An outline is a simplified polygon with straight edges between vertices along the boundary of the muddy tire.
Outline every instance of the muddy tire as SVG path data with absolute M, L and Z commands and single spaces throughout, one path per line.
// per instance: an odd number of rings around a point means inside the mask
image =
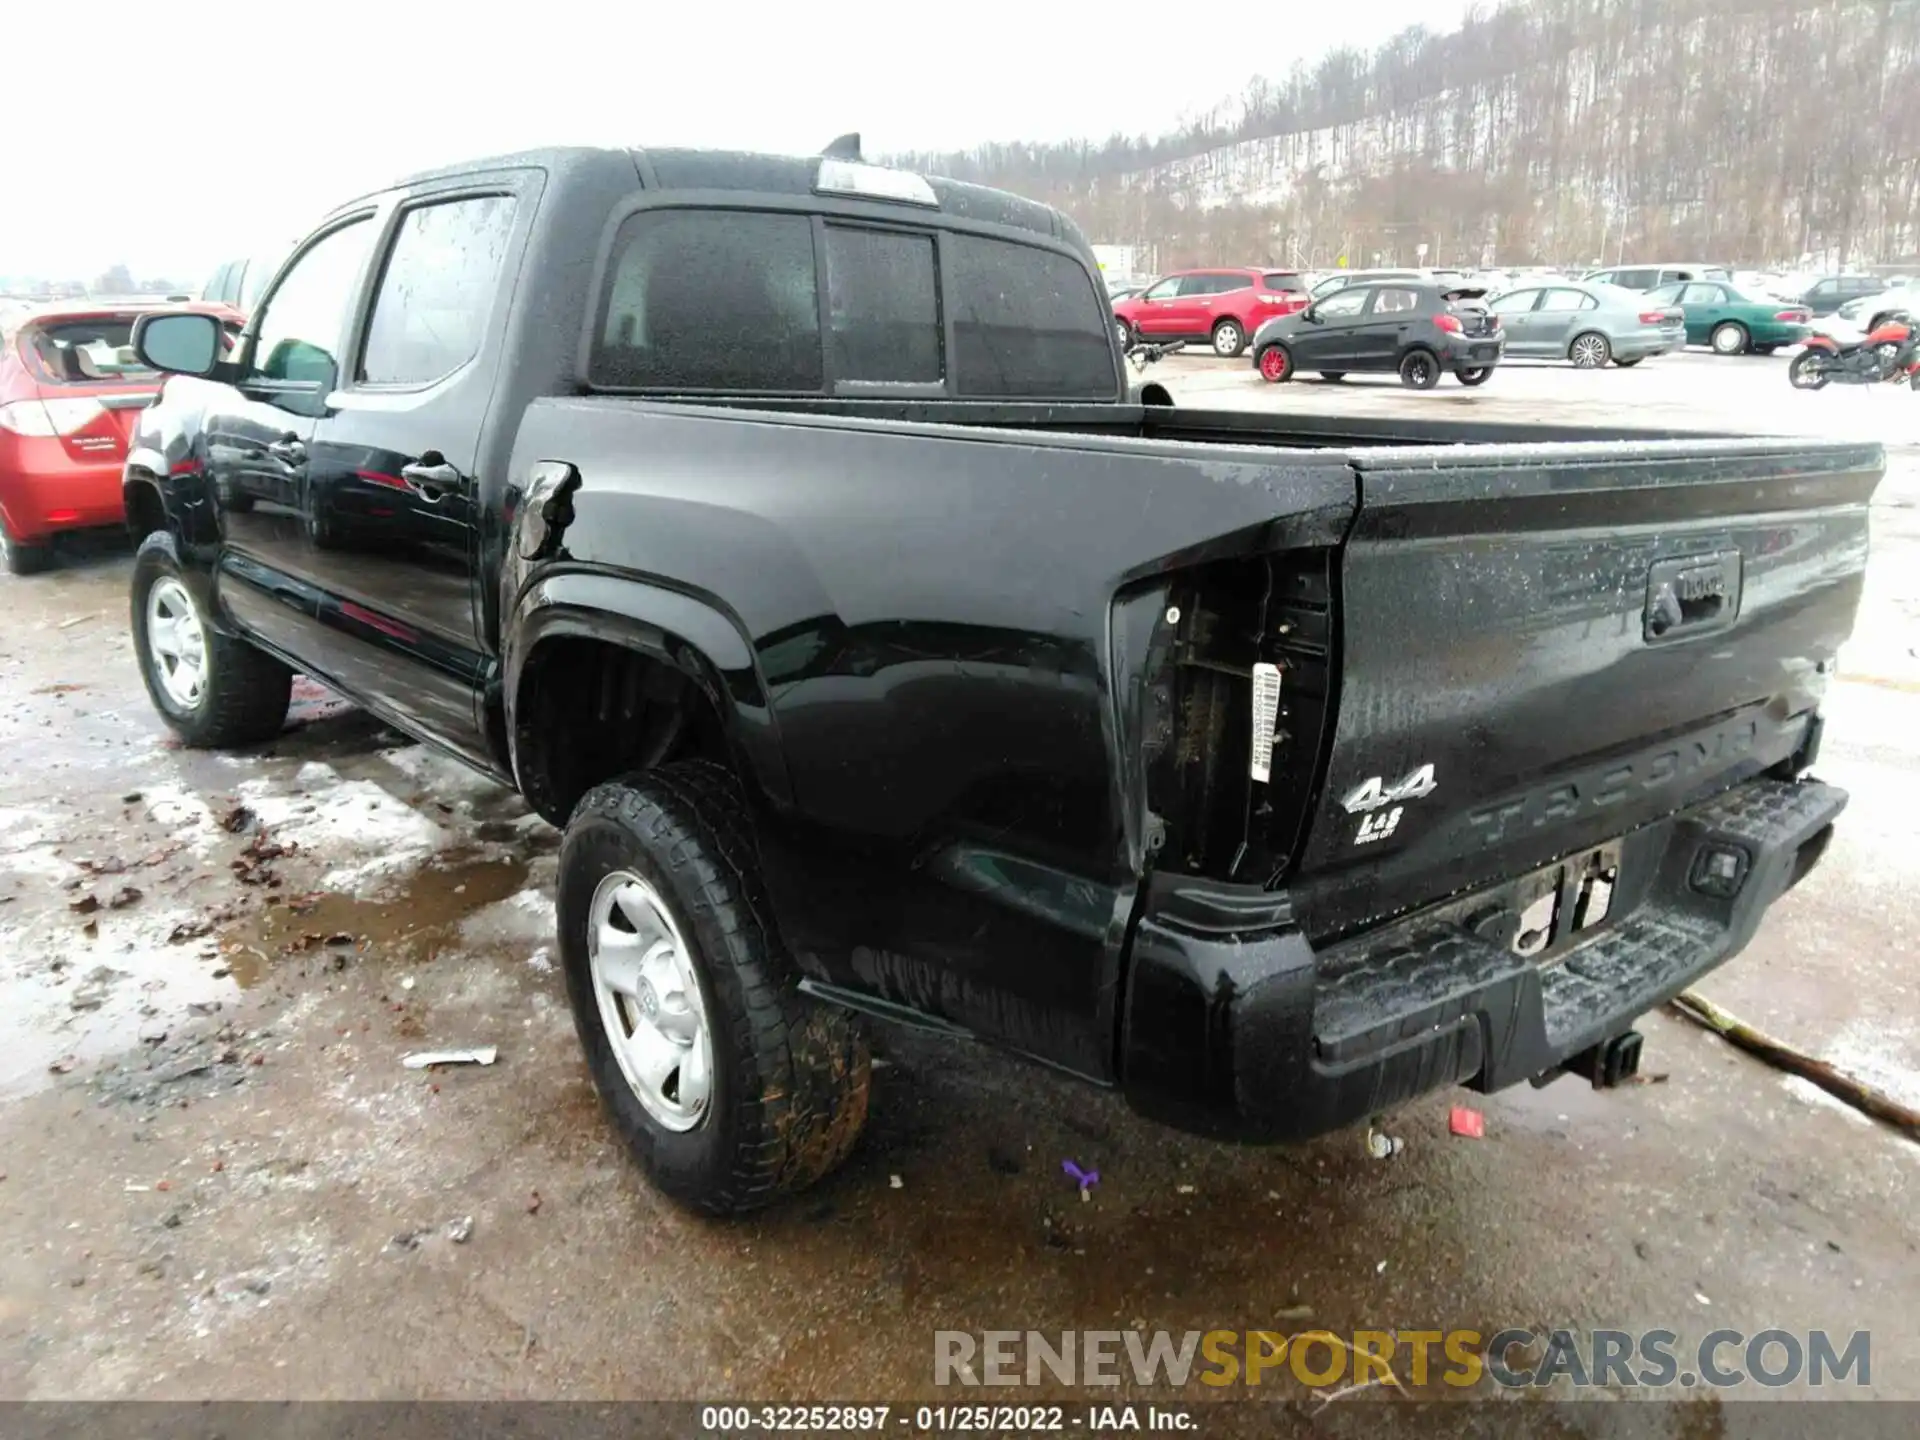
M 163 530 L 147 535 L 136 552 L 131 585 L 130 610 L 135 653 L 149 696 L 169 727 L 188 745 L 198 748 L 244 747 L 271 739 L 285 725 L 293 674 L 285 665 L 239 638 L 223 634 L 208 621 L 203 588 L 182 572 L 173 535 Z
M 747 808 L 734 775 L 712 761 L 681 762 L 600 785 L 582 797 L 565 830 L 557 876 L 560 945 L 571 1008 L 591 1073 L 610 1119 L 653 1184 L 674 1201 L 705 1214 L 725 1217 L 761 1208 L 826 1176 L 844 1161 L 862 1132 L 868 1105 L 871 1055 L 858 1017 L 801 995 L 798 972 L 778 940 L 759 873 Z

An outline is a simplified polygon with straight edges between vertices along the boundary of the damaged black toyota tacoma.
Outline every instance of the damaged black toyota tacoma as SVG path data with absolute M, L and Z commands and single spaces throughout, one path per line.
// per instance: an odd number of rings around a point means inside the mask
M 662 1190 L 712 1214 L 750 1209 L 827 1173 L 855 1144 L 867 1110 L 870 1016 L 982 1039 L 1117 1090 L 1147 1116 L 1227 1140 L 1292 1140 L 1365 1120 L 1441 1086 L 1489 1090 L 1569 1071 L 1604 1085 L 1637 1064 L 1636 1018 L 1742 949 L 1771 904 L 1818 862 L 1846 796 L 1808 776 L 1821 742 L 1820 701 L 1861 596 L 1879 446 L 1186 409 L 1129 382 L 1088 245 L 1062 215 L 1010 195 L 868 165 L 840 142 L 816 159 L 662 150 L 567 150 L 499 158 L 417 177 L 339 208 L 290 257 L 230 353 L 212 319 L 170 312 L 140 321 L 140 358 L 172 376 L 141 422 L 126 470 L 135 647 L 154 704 L 191 745 L 258 744 L 282 727 L 296 670 L 511 786 L 565 833 L 558 880 L 559 943 L 581 1042 L 612 1119 Z

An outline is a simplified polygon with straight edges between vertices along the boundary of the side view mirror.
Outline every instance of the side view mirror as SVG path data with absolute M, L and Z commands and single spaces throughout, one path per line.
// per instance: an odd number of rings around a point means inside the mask
M 211 375 L 220 358 L 222 333 L 219 321 L 213 316 L 194 313 L 147 314 L 137 319 L 132 336 L 132 347 L 139 360 L 149 368 L 169 373 L 199 376 Z
M 1318 305 L 1314 304 L 1307 307 L 1302 313 L 1303 321 L 1316 324 L 1321 323 L 1321 317 L 1318 312 Z

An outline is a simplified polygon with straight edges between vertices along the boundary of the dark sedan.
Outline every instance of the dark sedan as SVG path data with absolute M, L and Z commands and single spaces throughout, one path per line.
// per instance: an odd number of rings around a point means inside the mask
M 1452 373 L 1463 385 L 1476 386 L 1488 379 L 1501 359 L 1505 343 L 1500 321 L 1480 303 L 1484 290 L 1417 279 L 1396 280 L 1351 285 L 1293 315 L 1273 319 L 1258 327 L 1252 347 L 1254 368 L 1271 384 L 1292 380 L 1298 370 L 1316 371 L 1329 380 L 1341 380 L 1349 373 L 1396 373 L 1408 388 L 1433 389 L 1444 373 Z

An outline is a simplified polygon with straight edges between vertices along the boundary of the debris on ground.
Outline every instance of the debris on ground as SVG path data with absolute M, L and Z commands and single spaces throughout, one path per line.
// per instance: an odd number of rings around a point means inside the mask
M 1669 1009 L 1720 1036 L 1732 1044 L 1788 1073 L 1797 1075 L 1878 1120 L 1900 1130 L 1910 1138 L 1920 1139 L 1920 1111 L 1808 1054 L 1749 1025 L 1690 990 L 1669 1001 Z
M 79 1063 L 76 1055 L 68 1054 L 51 1061 L 48 1068 L 51 1073 L 58 1075 L 63 1075 L 71 1072 Z
M 58 623 L 57 629 L 64 631 L 99 617 L 97 611 L 71 617 Z
M 465 1244 L 471 1239 L 475 1229 L 473 1216 L 468 1215 L 451 1222 L 447 1228 L 447 1237 L 453 1244 Z
M 213 927 L 209 921 L 202 919 L 196 919 L 179 922 L 168 933 L 167 944 L 180 944 L 192 939 L 200 938 L 210 933 Z
M 889 1185 L 891 1189 L 899 1190 L 904 1188 L 904 1182 L 902 1176 L 897 1173 L 889 1174 Z
M 1275 1312 L 1275 1318 L 1279 1320 L 1292 1321 L 1311 1318 L 1313 1311 L 1312 1306 L 1305 1304 L 1300 1304 L 1281 1309 Z
M 223 813 L 218 819 L 219 827 L 229 833 L 238 834 L 248 828 L 254 820 L 254 812 L 246 805 L 236 804 Z
M 143 897 L 143 892 L 134 886 L 124 886 L 107 901 L 107 908 L 115 910 L 123 909 L 139 902 Z
M 414 1052 L 402 1057 L 402 1065 L 409 1069 L 424 1069 L 436 1066 L 462 1064 L 493 1065 L 497 1058 L 497 1047 L 489 1045 L 462 1049 Z
M 1082 1170 L 1073 1159 L 1065 1159 L 1062 1163 L 1063 1171 L 1077 1182 L 1082 1203 L 1090 1201 L 1090 1188 L 1099 1183 L 1100 1176 L 1097 1170 Z
M 526 1207 L 526 1213 L 533 1215 L 538 1213 L 542 1205 L 542 1199 L 540 1193 L 537 1189 L 530 1192 L 530 1198 Z
M 393 1236 L 389 1244 L 389 1248 L 407 1251 L 416 1250 L 430 1231 L 423 1229 L 417 1229 L 401 1232 Z
M 89 894 L 80 899 L 69 903 L 69 909 L 78 914 L 87 915 L 96 912 L 101 908 L 101 903 L 97 895 Z
M 1481 1112 L 1465 1106 L 1455 1106 L 1450 1109 L 1449 1118 L 1449 1130 L 1453 1135 L 1464 1138 L 1480 1139 L 1485 1137 L 1485 1119 Z
M 1370 1157 L 1377 1160 L 1384 1160 L 1402 1152 L 1406 1146 L 1402 1137 L 1390 1136 L 1370 1126 L 1366 1133 L 1365 1142 L 1367 1152 Z

